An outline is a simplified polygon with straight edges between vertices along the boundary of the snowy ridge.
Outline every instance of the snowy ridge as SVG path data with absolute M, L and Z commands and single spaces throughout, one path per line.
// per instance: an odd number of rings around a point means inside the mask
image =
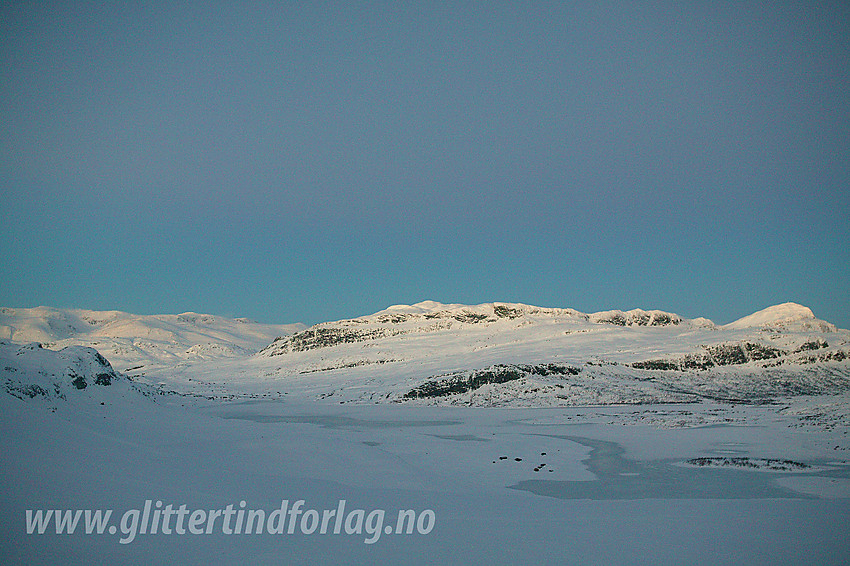
M 367 317 L 362 317 L 362 320 L 376 319 L 389 315 L 400 313 L 412 315 L 421 315 L 426 317 L 441 316 L 453 316 L 457 314 L 467 312 L 479 314 L 497 314 L 498 310 L 506 310 L 516 314 L 566 316 L 573 315 L 584 317 L 588 316 L 573 309 L 563 308 L 546 308 L 517 303 L 485 303 L 477 305 L 453 304 L 445 304 L 431 300 L 427 300 L 413 305 L 394 305 Z
M 632 309 L 628 311 L 612 310 L 588 314 L 569 308 L 547 308 L 518 303 L 485 303 L 477 305 L 445 304 L 434 301 L 425 301 L 412 305 L 395 305 L 372 315 L 354 319 L 358 321 L 377 322 L 407 317 L 442 318 L 454 318 L 462 322 L 478 322 L 472 318 L 483 315 L 482 321 L 493 322 L 500 318 L 528 318 L 535 317 L 566 318 L 627 326 L 659 326 L 684 322 L 683 318 L 675 314 L 657 310 Z M 714 324 L 706 319 L 699 319 L 698 324 Z
M 45 307 L 19 309 L 0 308 L 0 338 L 19 343 L 38 342 L 53 350 L 77 344 L 97 349 L 122 371 L 145 368 L 152 366 L 163 367 L 186 361 L 248 356 L 266 345 L 276 337 L 303 329 L 304 325 L 277 325 L 259 324 L 247 319 L 235 319 L 189 312 L 176 315 L 138 315 L 117 311 L 96 311 L 77 309 L 58 309 Z
M 371 315 L 353 319 L 322 323 L 276 341 L 261 351 L 262 355 L 272 356 L 350 343 L 376 340 L 396 336 L 434 333 L 451 334 L 467 331 L 488 334 L 508 335 L 525 326 L 548 327 L 568 332 L 572 329 L 609 325 L 627 327 L 684 325 L 690 327 L 714 327 L 712 323 L 704 319 L 690 322 L 676 314 L 655 310 L 647 311 L 640 309 L 627 311 L 615 310 L 586 314 L 573 309 L 539 307 L 516 303 L 487 303 L 476 305 L 442 304 L 431 300 L 412 305 L 396 305 Z

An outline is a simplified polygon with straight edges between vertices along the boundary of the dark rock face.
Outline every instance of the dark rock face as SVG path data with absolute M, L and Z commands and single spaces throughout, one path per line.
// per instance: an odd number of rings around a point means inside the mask
M 816 340 L 808 341 L 801 345 L 795 352 L 800 353 L 798 352 L 817 350 L 818 349 L 826 348 L 830 345 L 826 341 L 821 339 Z
M 15 386 L 13 383 L 7 383 L 6 386 L 7 391 L 14 396 L 24 400 L 24 397 L 32 399 L 38 396 L 45 397 L 49 394 L 47 390 L 36 384 L 22 385 Z
M 111 365 L 99 352 L 95 352 L 94 354 L 94 358 L 96 362 L 100 364 L 102 366 L 111 369 Z
M 521 379 L 530 375 L 547 376 L 555 376 L 578 375 L 580 369 L 558 364 L 550 363 L 537 365 L 496 365 L 489 368 L 467 372 L 461 372 L 433 378 L 403 395 L 404 399 L 426 398 L 439 397 L 468 392 L 479 388 L 487 384 L 498 384 Z
M 383 315 L 377 318 L 377 322 L 385 324 L 388 323 L 393 324 L 397 324 L 405 322 L 411 318 L 408 314 L 400 313 L 391 314 Z
M 95 384 L 100 385 L 109 386 L 114 378 L 114 374 L 106 373 L 98 373 L 95 378 Z
M 495 366 L 493 368 L 454 375 L 429 381 L 403 395 L 405 399 L 436 397 L 462 393 L 477 389 L 486 384 L 493 383 L 504 383 L 522 378 L 524 374 L 517 369 L 505 367 Z
M 632 363 L 630 366 L 636 369 L 649 370 L 656 370 L 677 371 L 681 369 L 682 365 L 682 361 L 671 361 L 659 359 L 657 360 L 650 360 Z
M 475 313 L 471 312 L 462 312 L 464 313 L 459 313 L 452 316 L 456 321 L 464 323 L 477 323 L 485 321 L 489 318 L 488 315 Z
M 631 311 L 629 312 L 615 312 L 603 317 L 596 319 L 596 322 L 611 324 L 618 326 L 657 326 L 678 325 L 682 320 L 668 313 L 660 312 L 651 312 L 643 311 L 637 312 Z
M 680 371 L 693 370 L 702 370 L 717 366 L 736 365 L 744 364 L 753 361 L 758 361 L 772 359 L 787 355 L 788 352 L 758 343 L 745 342 L 741 344 L 722 344 L 705 348 L 705 352 L 696 354 L 689 354 L 679 359 L 662 359 L 637 362 L 630 364 L 632 368 L 648 370 L 676 370 Z
M 579 375 L 581 369 L 561 364 L 549 363 L 548 364 L 528 365 L 518 365 L 517 368 L 524 372 L 529 374 L 542 376 L 557 375 Z
M 804 463 L 789 460 L 773 459 L 755 459 L 747 457 L 701 457 L 687 460 L 686 463 L 694 466 L 703 467 L 726 467 L 780 471 L 795 471 L 808 469 L 810 466 Z
M 291 352 L 299 352 L 346 343 L 352 343 L 378 339 L 394 334 L 386 329 L 363 330 L 346 328 L 312 328 L 275 341 L 267 350 L 271 350 L 270 355 L 279 355 Z
M 454 313 L 447 311 L 438 311 L 422 315 L 424 319 L 429 320 L 450 318 L 459 322 L 466 323 L 494 322 L 497 319 L 491 318 L 488 314 L 475 313 L 470 311 L 466 311 Z
M 84 376 L 77 375 L 72 373 L 70 377 L 72 377 L 71 382 L 76 388 L 81 390 L 87 388 L 87 382 Z
M 508 318 L 513 319 L 522 316 L 522 312 L 517 309 L 513 309 L 503 305 L 496 305 L 494 308 L 494 314 L 500 318 Z
M 815 355 L 810 355 L 797 360 L 801 363 L 815 363 L 819 362 L 842 361 L 850 359 L 850 354 L 843 350 L 832 350 L 834 351 L 822 352 Z

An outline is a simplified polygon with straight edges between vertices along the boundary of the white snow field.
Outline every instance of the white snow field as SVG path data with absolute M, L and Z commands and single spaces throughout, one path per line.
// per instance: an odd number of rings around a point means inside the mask
M 0 564 L 846 564 L 850 559 L 850 359 L 850 333 L 818 319 L 805 306 L 780 304 L 725 326 L 657 311 L 614 311 L 591 314 L 502 303 L 469 306 L 428 303 L 394 307 L 367 317 L 313 326 L 264 326 L 196 314 L 154 317 L 52 309 L 2 309 L 0 433 Z M 226 534 L 221 517 L 208 534 L 177 533 L 173 518 L 170 534 L 130 528 L 147 504 L 158 520 L 168 508 L 209 511 L 231 509 L 240 531 Z M 291 533 L 247 532 L 235 512 L 263 510 L 267 518 L 284 502 L 304 501 Z M 33 517 L 36 511 L 82 512 L 76 532 L 59 534 L 49 521 L 39 535 Z M 345 510 L 347 523 L 338 535 L 314 526 L 309 511 Z M 395 532 L 399 509 L 435 519 L 426 528 Z M 113 510 L 101 534 L 85 534 L 83 511 Z M 124 319 L 133 330 L 119 330 Z

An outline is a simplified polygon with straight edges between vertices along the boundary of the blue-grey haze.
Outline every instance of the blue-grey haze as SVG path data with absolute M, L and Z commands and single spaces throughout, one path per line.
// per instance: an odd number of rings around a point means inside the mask
M 592 311 L 611 308 L 658 308 L 725 322 L 775 303 L 796 300 L 823 318 L 850 328 L 850 205 L 850 81 L 850 4 L 836 2 L 11 2 L 0 6 L 0 279 L 0 305 L 117 309 L 141 313 L 196 311 L 250 317 L 264 322 L 314 322 L 366 314 L 396 303 L 511 301 Z

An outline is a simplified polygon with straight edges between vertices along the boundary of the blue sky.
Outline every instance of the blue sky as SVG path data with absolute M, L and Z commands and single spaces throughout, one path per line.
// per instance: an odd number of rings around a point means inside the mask
M 796 301 L 845 328 L 850 328 L 850 190 L 850 9 L 846 3 L 720 2 L 490 2 L 484 3 L 238 2 L 9 2 L 0 7 L 0 187 L 4 204 L 0 212 L 0 305 L 116 309 L 141 313 L 197 311 L 275 322 L 316 322 L 367 314 L 397 303 L 510 301 L 583 310 L 654 308 L 726 322 L 777 302 Z

